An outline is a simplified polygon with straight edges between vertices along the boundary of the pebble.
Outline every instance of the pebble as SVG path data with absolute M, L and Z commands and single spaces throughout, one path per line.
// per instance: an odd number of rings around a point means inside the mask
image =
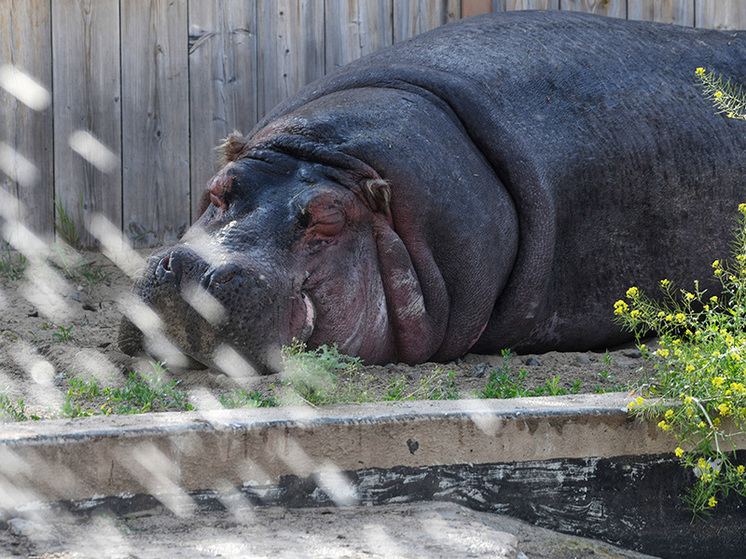
M 638 349 L 631 349 L 623 352 L 622 354 L 627 357 L 632 358 L 641 358 L 642 355 L 640 350 Z
M 480 363 L 473 368 L 469 371 L 468 375 L 475 378 L 479 378 L 483 377 L 486 373 L 487 367 L 487 363 Z
M 538 366 L 539 364 L 538 360 L 534 357 L 530 356 L 525 360 L 524 364 L 527 366 Z
M 585 355 L 580 354 L 576 358 L 576 362 L 581 365 L 587 365 L 591 364 L 591 360 Z

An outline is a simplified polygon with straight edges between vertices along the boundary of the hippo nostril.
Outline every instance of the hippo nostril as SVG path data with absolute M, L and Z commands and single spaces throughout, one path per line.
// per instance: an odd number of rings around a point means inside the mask
M 179 253 L 175 252 L 171 252 L 161 259 L 158 264 L 155 271 L 156 277 L 159 283 L 164 284 L 169 283 L 178 288 L 180 284 L 181 276 L 181 259 Z
M 237 278 L 239 286 L 242 282 L 241 269 L 237 264 L 229 263 L 231 264 L 222 265 L 207 271 L 200 282 L 203 288 L 208 289 L 219 284 L 225 284 Z

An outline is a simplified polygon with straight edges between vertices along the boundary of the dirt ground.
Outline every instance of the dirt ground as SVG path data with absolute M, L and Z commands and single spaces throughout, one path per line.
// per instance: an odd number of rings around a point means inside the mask
M 152 373 L 152 365 L 146 361 L 132 358 L 119 351 L 117 344 L 118 325 L 131 287 L 131 279 L 101 253 L 92 253 L 56 255 L 57 266 L 35 266 L 27 262 L 23 277 L 14 280 L 8 266 L 20 264 L 18 253 L 4 253 L 0 257 L 0 395 L 6 394 L 11 403 L 23 398 L 26 412 L 50 418 L 62 404 L 72 377 L 95 379 L 100 386 L 123 386 L 130 371 Z M 644 377 L 639 351 L 632 345 L 607 352 L 560 353 L 514 356 L 508 361 L 508 372 L 515 378 L 523 369 L 527 374 L 520 384 L 526 387 L 541 387 L 554 377 L 558 377 L 557 387 L 571 390 L 577 381 L 581 392 L 627 388 Z M 361 367 L 360 378 L 364 380 L 369 397 L 384 398 L 394 382 L 404 383 L 402 393 L 409 393 L 437 371 L 440 379 L 447 380 L 451 371 L 449 391 L 456 389 L 460 398 L 472 397 L 484 389 L 491 370 L 504 365 L 502 356 L 469 354 L 457 361 L 443 364 L 427 363 L 415 366 L 401 364 Z M 186 391 L 197 408 L 216 407 L 220 395 L 230 394 L 239 389 L 264 392 L 275 390 L 281 385 L 281 376 L 239 377 L 209 370 L 169 370 L 169 378 L 180 380 L 179 389 Z

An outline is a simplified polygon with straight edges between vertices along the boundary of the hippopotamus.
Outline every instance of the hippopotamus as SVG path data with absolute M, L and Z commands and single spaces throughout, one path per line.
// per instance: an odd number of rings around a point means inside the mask
M 200 217 L 177 244 L 155 251 L 135 283 L 134 296 L 158 315 L 164 337 L 195 365 L 219 366 L 218 353 L 238 355 L 258 373 L 278 371 L 280 348 L 297 341 L 312 349 L 327 343 L 368 363 L 450 361 L 468 352 L 493 353 L 508 347 L 518 353 L 609 348 L 631 338 L 614 320 L 613 305 L 631 285 L 654 293 L 661 278 L 691 288 L 693 280 L 711 277 L 711 261 L 727 255 L 737 206 L 746 192 L 746 123 L 718 114 L 699 89 L 695 73 L 700 66 L 746 84 L 746 32 L 704 30 L 558 11 L 500 13 L 464 19 L 363 57 L 308 85 L 268 113 L 248 135 L 231 134 L 221 147 L 222 166 L 206 187 Z M 156 355 L 165 343 L 130 315 L 120 330 L 120 346 L 130 354 L 144 349 Z

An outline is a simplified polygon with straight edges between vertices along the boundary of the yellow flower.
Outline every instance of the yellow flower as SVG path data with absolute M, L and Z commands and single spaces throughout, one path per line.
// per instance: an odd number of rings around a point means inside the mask
M 702 67 L 698 67 L 695 72 L 697 76 L 703 76 L 705 73 L 705 69 Z
M 723 403 L 718 406 L 719 412 L 720 410 L 721 415 L 725 416 L 730 415 L 731 411 L 731 409 L 728 403 Z
M 626 297 L 630 299 L 633 299 L 639 295 L 639 291 L 637 287 L 633 286 L 628 289 L 626 293 Z
M 709 463 L 703 458 L 701 456 L 698 461 L 698 465 L 699 469 L 704 471 L 710 467 Z
M 674 411 L 670 409 L 665 412 L 665 417 L 666 419 L 670 419 L 673 415 Z
M 745 469 L 744 465 L 739 465 L 736 470 L 739 475 L 743 475 L 746 470 L 746 467 Z
M 658 427 L 665 431 L 667 431 L 671 428 L 670 427 L 666 422 L 665 420 L 661 420 L 658 424 Z
M 681 458 L 684 454 L 684 452 L 682 448 L 678 447 L 675 450 L 675 455 L 679 458 Z
M 719 268 L 720 266 L 720 262 L 719 260 L 715 260 L 712 264 L 712 267 L 715 268 Z
M 718 298 L 716 297 L 718 296 L 712 296 L 711 298 L 710 296 L 710 300 L 713 304 L 717 303 Z
M 682 323 L 684 322 L 686 318 L 685 314 L 681 313 L 677 313 L 675 316 L 675 318 L 677 322 Z
M 626 302 L 622 301 L 623 300 L 618 300 L 614 305 L 614 314 L 619 315 L 623 314 L 629 310 L 629 307 Z
M 712 508 L 716 506 L 719 503 L 713 495 L 708 501 L 708 506 Z
M 725 381 L 722 376 L 718 376 L 713 378 L 711 382 L 715 388 L 720 388 L 724 385 Z
M 690 396 L 686 396 L 685 401 L 686 404 L 691 404 L 692 402 L 692 397 Z
M 689 292 L 685 292 L 684 294 L 686 299 L 689 301 L 691 301 L 695 299 L 695 295 Z
M 695 368 L 692 364 L 687 364 L 687 365 L 685 368 L 686 372 L 692 372 L 696 369 Z
M 738 207 L 738 211 L 742 213 L 746 213 L 746 203 L 740 203 Z
M 716 91 L 714 94 L 715 99 L 717 99 L 719 100 L 723 95 L 722 91 Z
M 660 348 L 662 349 L 658 349 L 655 353 L 655 355 L 666 358 L 669 354 L 669 350 L 668 349 Z
M 664 288 L 669 286 L 670 285 L 670 281 L 668 279 L 664 279 L 660 281 L 660 285 Z
M 701 477 L 700 478 L 702 482 L 706 483 L 712 480 L 712 475 L 708 473 L 702 473 Z

